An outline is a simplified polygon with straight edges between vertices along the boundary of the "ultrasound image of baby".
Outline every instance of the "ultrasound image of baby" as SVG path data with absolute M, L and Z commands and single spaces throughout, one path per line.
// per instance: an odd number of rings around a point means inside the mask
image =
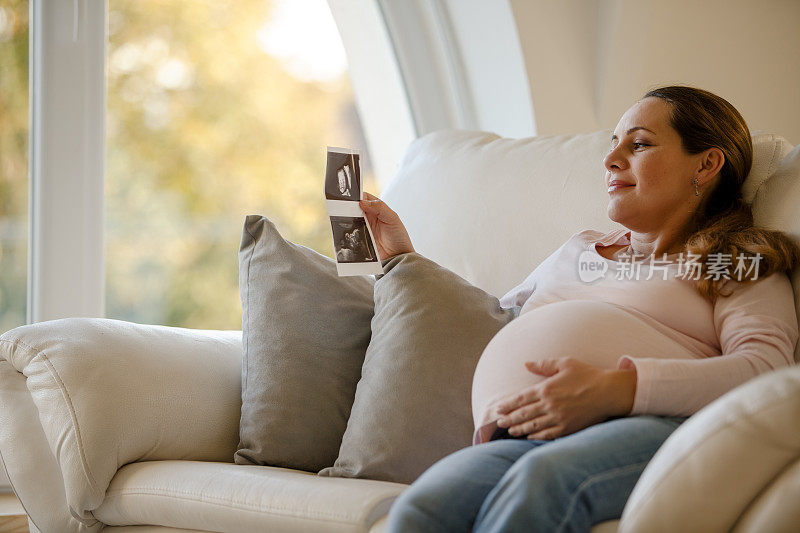
M 334 216 L 330 217 L 333 231 L 336 257 L 337 261 L 341 263 L 353 263 L 377 261 L 377 256 L 367 235 L 366 222 L 363 217 L 338 217 Z

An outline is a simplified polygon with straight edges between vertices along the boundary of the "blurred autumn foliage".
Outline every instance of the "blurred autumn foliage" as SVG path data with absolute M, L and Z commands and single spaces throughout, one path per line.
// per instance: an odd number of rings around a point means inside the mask
M 366 191 L 377 192 L 346 72 L 322 81 L 299 79 L 282 59 L 266 53 L 258 38 L 275 14 L 276 0 L 238 0 L 234 3 L 205 0 L 109 0 L 107 64 L 106 215 L 106 317 L 138 322 L 211 329 L 241 329 L 241 306 L 238 289 L 238 248 L 245 214 L 262 214 L 274 221 L 286 238 L 332 257 L 331 229 L 325 211 L 323 184 L 326 145 L 362 148 L 362 170 Z M 2 251 L 0 285 L 0 327 L 3 331 L 24 322 L 27 227 L 27 144 L 28 140 L 27 67 L 27 1 L 0 0 L 3 11 L 14 12 L 14 26 L 8 38 L 0 44 L 0 128 Z M 328 10 L 326 1 L 304 3 Z
M 28 96 L 28 2 L 20 0 L 0 0 L 0 333 L 26 322 L 28 213 Z

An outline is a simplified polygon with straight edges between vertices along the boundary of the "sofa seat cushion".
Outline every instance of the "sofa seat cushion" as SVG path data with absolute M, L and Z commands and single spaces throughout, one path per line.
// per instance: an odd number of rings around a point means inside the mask
M 111 482 L 102 505 L 94 511 L 95 517 L 108 525 L 118 526 L 146 524 L 221 532 L 279 532 L 284 531 L 343 532 L 368 531 L 374 522 L 386 514 L 394 500 L 408 485 L 370 480 L 320 477 L 313 473 L 277 467 L 212 462 L 170 460 L 131 463 L 121 468 Z

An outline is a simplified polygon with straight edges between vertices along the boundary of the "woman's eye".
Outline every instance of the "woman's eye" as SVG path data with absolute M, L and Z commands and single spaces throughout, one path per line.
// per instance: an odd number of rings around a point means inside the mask
M 633 145 L 635 149 L 638 146 L 648 146 L 648 145 L 644 143 L 634 142 Z

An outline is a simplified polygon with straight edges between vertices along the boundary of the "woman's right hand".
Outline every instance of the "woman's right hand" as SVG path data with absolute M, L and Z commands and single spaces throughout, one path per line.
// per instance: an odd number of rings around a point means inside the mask
M 364 199 L 359 202 L 360 206 L 364 212 L 369 223 L 378 249 L 377 251 L 381 261 L 403 253 L 415 251 L 405 227 L 396 212 L 390 209 L 382 200 L 364 191 Z

